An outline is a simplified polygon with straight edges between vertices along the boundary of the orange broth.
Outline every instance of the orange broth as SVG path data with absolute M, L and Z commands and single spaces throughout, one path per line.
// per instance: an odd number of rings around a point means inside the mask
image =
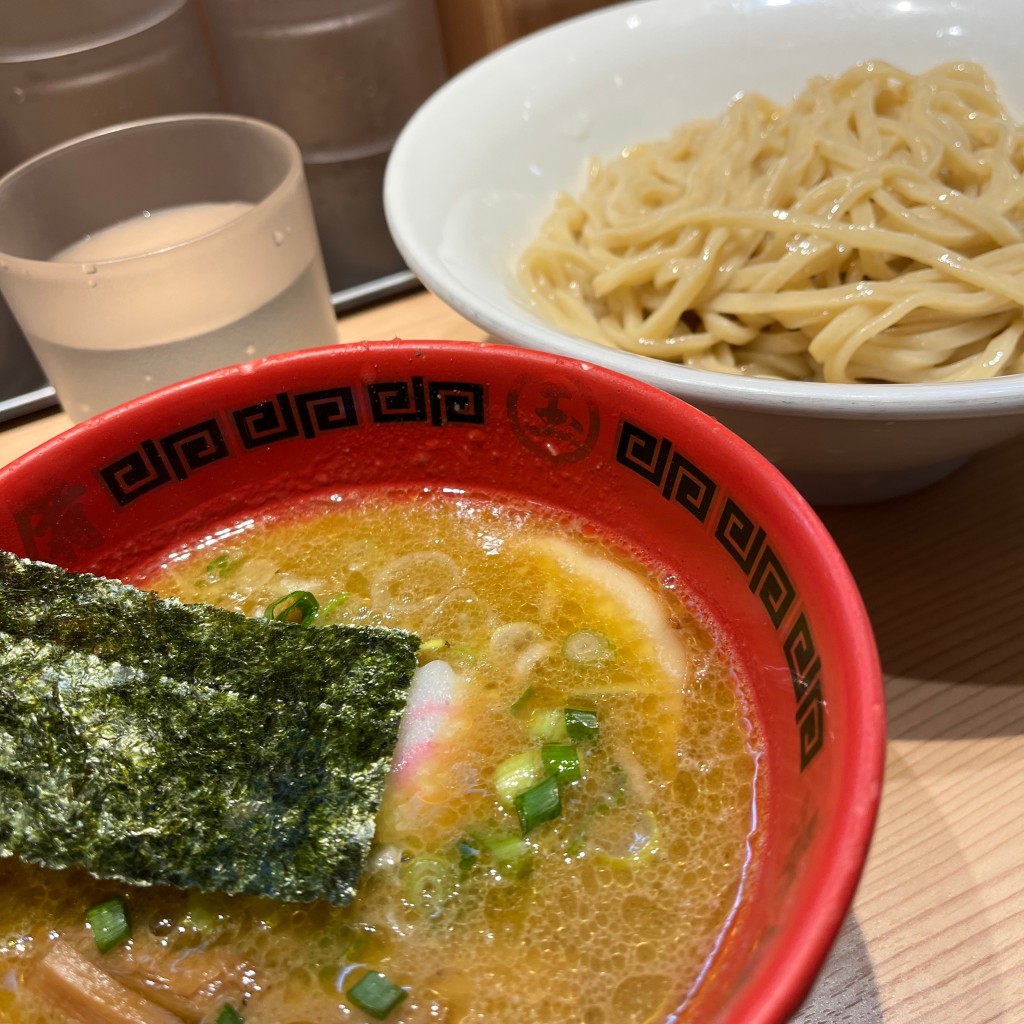
M 140 888 L 0 860 L 0 1018 L 13 1024 L 63 1024 L 33 972 L 58 938 L 181 1021 L 212 1021 L 225 1001 L 238 1008 L 247 1024 L 328 1024 L 372 1021 L 345 993 L 369 967 L 408 990 L 388 1022 L 637 1024 L 661 1020 L 697 986 L 729 928 L 756 859 L 759 738 L 741 682 L 710 626 L 676 585 L 583 527 L 537 509 L 457 495 L 426 493 L 384 499 L 319 500 L 287 517 L 250 521 L 173 553 L 147 583 L 166 595 L 213 603 L 254 615 L 288 591 L 308 590 L 320 601 L 319 621 L 394 626 L 415 631 L 424 641 L 420 661 L 444 660 L 458 681 L 458 700 L 441 717 L 433 743 L 392 775 L 378 819 L 376 842 L 355 902 L 347 908 Z M 583 776 L 562 786 L 560 815 L 522 835 L 513 804 L 498 789 L 502 773 L 557 736 L 559 709 L 568 706 L 593 712 L 599 724 L 597 737 L 576 744 Z M 100 955 L 84 923 L 85 908 L 112 895 L 123 895 L 134 923 L 131 942 Z M 519 859 L 503 861 L 487 844 L 511 836 Z

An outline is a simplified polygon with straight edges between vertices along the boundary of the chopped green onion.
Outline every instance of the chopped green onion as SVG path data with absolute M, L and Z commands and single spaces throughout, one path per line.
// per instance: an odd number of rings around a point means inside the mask
M 266 607 L 264 614 L 264 618 L 296 623 L 301 626 L 309 626 L 317 616 L 319 609 L 319 604 L 316 598 L 310 593 L 306 591 L 294 591 L 276 600 Z
M 456 843 L 456 850 L 458 854 L 458 869 L 460 877 L 465 878 L 473 869 L 480 857 L 480 849 L 467 839 L 463 839 Z
M 561 812 L 561 802 L 557 780 L 550 776 L 531 788 L 517 795 L 514 801 L 522 832 L 525 835 L 538 825 L 559 816 Z
M 244 1024 L 244 1019 L 240 1013 L 230 1004 L 224 1004 L 221 1008 L 215 1020 L 214 1024 Z
M 423 855 L 415 857 L 403 864 L 400 873 L 404 895 L 409 903 L 417 910 L 432 918 L 438 916 L 456 891 L 456 883 L 454 865 L 436 856 Z
M 421 643 L 417 653 L 418 663 L 422 665 L 441 658 L 446 658 L 450 647 L 450 642 L 442 638 L 436 638 Z
M 350 595 L 345 592 L 340 592 L 331 597 L 320 609 L 320 613 L 325 616 L 333 613 L 336 609 L 341 607 L 348 603 L 350 599 Z
M 517 795 L 530 788 L 543 778 L 545 773 L 539 748 L 533 747 L 509 758 L 499 764 L 495 771 L 495 787 L 499 797 L 506 806 L 511 807 Z
M 614 657 L 615 647 L 609 638 L 603 634 L 592 630 L 576 630 L 567 636 L 563 644 L 562 653 L 566 660 L 574 664 L 586 667 L 598 667 Z
M 518 717 L 534 695 L 536 691 L 534 685 L 529 685 L 520 695 L 515 702 L 511 705 L 510 710 L 511 714 Z
M 187 899 L 187 912 L 183 923 L 205 937 L 208 937 L 218 930 L 222 918 L 210 901 L 206 894 L 190 890 Z
M 365 974 L 347 992 L 347 996 L 356 1006 L 376 1019 L 384 1020 L 396 1006 L 407 997 L 408 992 L 380 973 L 372 970 Z
M 564 709 L 539 709 L 532 714 L 528 728 L 528 732 L 531 737 L 546 742 L 557 742 L 564 741 L 568 736 Z
M 529 843 L 520 836 L 507 832 L 481 832 L 479 836 L 480 845 L 502 872 L 513 877 L 522 878 L 532 870 L 532 849 Z
M 117 897 L 87 909 L 85 916 L 100 952 L 105 953 L 116 946 L 126 942 L 131 936 L 131 929 L 123 901 Z
M 475 664 L 480 656 L 479 648 L 465 644 L 454 644 L 446 640 L 444 647 L 436 654 L 431 656 L 428 651 L 428 656 L 425 660 L 429 660 L 433 657 L 443 656 L 444 660 L 457 669 Z
M 579 741 L 591 741 L 596 739 L 599 731 L 598 718 L 594 711 L 570 708 L 566 708 L 564 712 L 565 726 L 569 738 Z
M 226 553 L 222 553 L 207 564 L 205 571 L 208 578 L 211 582 L 223 579 L 227 574 L 230 568 L 233 568 L 231 557 Z
M 541 749 L 542 762 L 546 773 L 555 778 L 559 785 L 563 785 L 580 780 L 582 775 L 580 758 L 576 747 L 568 744 L 545 744 Z

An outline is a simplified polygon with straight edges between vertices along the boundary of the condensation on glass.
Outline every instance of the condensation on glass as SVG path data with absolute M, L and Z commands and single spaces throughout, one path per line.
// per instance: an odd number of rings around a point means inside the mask
M 222 110 L 223 102 L 195 6 L 188 0 L 1 0 L 0 5 L 0 174 L 50 147 L 87 132 L 124 121 L 187 111 Z M 46 379 L 7 308 L 0 299 L 0 413 L 29 411 L 53 401 Z

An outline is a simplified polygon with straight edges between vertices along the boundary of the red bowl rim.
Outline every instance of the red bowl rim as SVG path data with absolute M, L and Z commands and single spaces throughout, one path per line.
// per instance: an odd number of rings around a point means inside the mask
M 455 360 L 497 358 L 529 365 L 570 370 L 607 383 L 667 416 L 684 416 L 732 461 L 742 462 L 747 479 L 752 480 L 759 494 L 771 496 L 771 504 L 787 511 L 772 524 L 804 539 L 805 559 L 812 574 L 828 580 L 837 621 L 848 638 L 849 673 L 860 685 L 848 698 L 851 716 L 844 726 L 852 731 L 840 789 L 848 809 L 820 839 L 829 871 L 797 897 L 802 904 L 798 928 L 786 935 L 777 934 L 767 956 L 762 957 L 722 1020 L 732 1024 L 782 1024 L 794 1014 L 811 990 L 850 908 L 866 861 L 881 799 L 886 739 L 885 705 L 881 666 L 870 621 L 856 582 L 830 533 L 815 512 L 784 475 L 742 438 L 684 400 L 643 381 L 573 357 L 493 343 L 440 340 L 389 339 L 347 343 L 288 352 L 208 372 L 164 387 L 96 415 L 49 439 L 0 470 L 0 492 L 9 473 L 39 471 L 67 445 L 84 436 L 117 434 L 124 415 L 144 416 L 200 389 L 223 387 L 236 377 L 271 372 L 275 366 L 332 358 L 373 359 L 390 353 L 424 349 Z

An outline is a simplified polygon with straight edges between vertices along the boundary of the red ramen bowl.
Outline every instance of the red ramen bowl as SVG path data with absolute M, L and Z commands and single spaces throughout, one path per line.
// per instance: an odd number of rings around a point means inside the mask
M 852 577 L 824 526 L 784 477 L 736 435 L 675 397 L 609 370 L 541 352 L 495 346 L 431 341 L 375 343 L 302 351 L 213 372 L 138 399 L 78 425 L 0 471 L 0 547 L 66 567 L 130 580 L 163 552 L 264 511 L 292 506 L 309 496 L 370 488 L 447 487 L 537 503 L 619 539 L 651 565 L 682 580 L 721 636 L 750 692 L 763 742 L 763 787 L 757 813 L 761 837 L 745 896 L 695 992 L 679 992 L 685 1021 L 780 1024 L 796 1010 L 812 985 L 848 909 L 867 854 L 880 796 L 886 730 L 880 670 L 870 625 Z

